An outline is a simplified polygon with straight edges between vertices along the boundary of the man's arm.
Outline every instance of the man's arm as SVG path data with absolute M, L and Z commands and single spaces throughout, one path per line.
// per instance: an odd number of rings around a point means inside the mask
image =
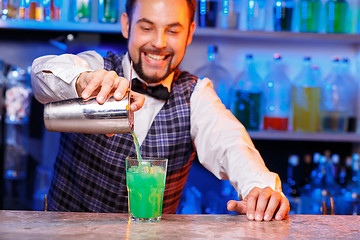
M 253 144 L 243 125 L 226 109 L 214 91 L 208 79 L 199 80 L 191 97 L 191 132 L 201 164 L 220 179 L 229 179 L 232 184 L 239 194 L 239 197 L 245 197 L 241 204 L 247 203 L 245 210 L 250 220 L 256 219 L 251 217 L 252 211 L 263 211 L 262 220 L 265 212 L 260 208 L 262 204 L 269 202 L 271 207 L 281 202 L 276 202 L 276 197 L 284 198 L 281 194 L 281 183 L 278 175 L 269 171 L 266 167 L 263 160 Z M 232 210 L 239 210 L 238 213 L 246 213 L 241 209 L 236 208 L 229 208 Z M 257 196 L 255 206 L 253 196 Z M 287 198 L 284 202 L 284 209 L 286 207 Z M 271 196 L 268 198 L 259 196 Z M 256 192 L 255 189 L 261 189 Z
M 117 75 L 115 71 L 108 71 L 104 70 L 104 60 L 99 54 L 94 51 L 87 51 L 76 55 L 68 54 L 57 56 L 51 55 L 38 58 L 33 61 L 31 72 L 32 85 L 36 99 L 43 104 L 47 102 L 79 97 L 86 99 L 92 97 L 96 97 L 99 104 L 103 104 L 109 96 L 114 95 L 115 100 L 121 100 L 125 95 L 129 87 L 129 81 L 126 79 Z M 144 97 L 140 94 L 136 93 L 132 93 L 134 100 L 130 106 L 132 111 L 140 109 L 144 101 Z
M 66 99 L 80 97 L 77 93 L 75 85 L 77 79 L 81 73 L 94 70 L 103 69 L 103 59 L 100 55 L 93 51 L 86 51 L 88 52 L 81 53 L 77 55 L 65 54 L 57 56 L 56 55 L 52 55 L 40 57 L 34 60 L 31 69 L 31 81 L 35 96 L 39 102 L 44 103 L 52 101 L 56 101 Z

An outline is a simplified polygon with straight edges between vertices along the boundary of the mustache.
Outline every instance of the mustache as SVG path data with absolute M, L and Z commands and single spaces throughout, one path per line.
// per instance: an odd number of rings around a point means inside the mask
M 140 48 L 140 51 L 152 54 L 163 55 L 172 55 L 175 53 L 171 50 L 163 49 L 154 48 L 150 48 L 146 47 L 148 48 Z

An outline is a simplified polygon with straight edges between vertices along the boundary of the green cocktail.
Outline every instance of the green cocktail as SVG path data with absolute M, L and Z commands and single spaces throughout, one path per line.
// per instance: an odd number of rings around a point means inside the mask
M 140 161 L 136 158 L 126 158 L 126 177 L 128 193 L 129 212 L 132 221 L 148 222 L 159 221 L 161 217 L 163 198 L 165 186 L 167 163 L 167 159 L 143 158 Z

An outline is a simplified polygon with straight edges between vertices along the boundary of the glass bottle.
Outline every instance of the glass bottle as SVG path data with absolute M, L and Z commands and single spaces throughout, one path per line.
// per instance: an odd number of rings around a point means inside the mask
M 281 59 L 281 55 L 276 53 L 273 57 L 274 61 L 274 65 L 265 79 L 264 94 L 264 103 L 265 107 L 264 112 L 264 130 L 281 130 L 286 131 L 288 128 L 288 122 L 290 106 L 291 90 L 291 85 L 289 80 L 282 68 Z
M 359 154 L 354 153 L 352 157 L 352 163 L 350 176 L 351 176 L 348 183 L 346 187 L 346 193 L 345 193 L 343 198 L 343 202 L 345 206 L 344 213 L 342 214 L 359 215 L 360 213 L 360 158 Z
M 319 0 L 300 0 L 299 3 L 299 7 L 300 27 L 300 32 L 315 32 L 313 33 L 319 32 L 320 26 L 320 15 L 322 6 L 322 2 Z
M 61 12 L 63 5 L 63 0 L 52 0 L 51 3 L 51 14 L 52 12 L 51 18 L 54 20 L 61 20 Z
M 98 14 L 99 22 L 106 23 L 115 23 L 118 21 L 119 7 L 119 1 L 117 0 L 98 0 Z
M 218 7 L 218 0 L 199 0 L 197 4 L 198 12 L 198 26 L 202 28 L 205 27 L 216 27 L 217 23 Z
M 247 29 L 250 30 L 264 30 L 265 25 L 266 5 L 266 0 L 248 0 L 248 4 L 247 21 Z
M 19 18 L 22 19 L 28 19 L 29 15 L 29 0 L 20 0 L 19 3 Z M 1 2 L 0 0 L 0 4 L 2 4 Z
M 293 127 L 294 131 L 317 132 L 318 128 L 319 120 L 319 111 L 320 91 L 320 87 L 319 82 L 315 75 L 311 66 L 311 56 L 305 56 L 302 69 L 298 76 L 294 79 L 293 84 L 292 91 L 293 101 Z
M 76 22 L 87 22 L 91 21 L 91 0 L 73 0 L 73 20 Z
M 5 94 L 5 107 L 6 111 L 5 118 L 5 138 L 4 171 L 3 173 L 5 185 L 5 198 L 4 202 L 5 208 L 16 209 L 13 207 L 25 207 L 25 200 L 27 169 L 27 157 L 26 148 L 27 126 L 30 110 L 30 105 L 32 93 L 30 86 L 30 78 L 24 69 L 16 68 L 12 68 L 8 71 L 7 78 L 7 84 Z
M 220 28 L 227 29 L 237 29 L 239 25 L 240 7 L 240 0 L 221 0 L 221 4 L 219 14 L 219 22 Z
M 261 119 L 261 107 L 262 89 L 262 85 L 261 79 L 256 70 L 253 61 L 253 54 L 247 54 L 245 64 L 244 70 L 237 76 L 235 85 L 233 88 L 232 98 L 231 102 L 232 106 L 232 112 L 245 127 L 248 130 L 259 130 Z
M 218 95 L 224 105 L 228 108 L 230 108 L 230 87 L 233 83 L 233 79 L 230 73 L 223 67 L 219 63 L 217 58 L 218 50 L 217 46 L 213 45 L 208 45 L 208 62 L 203 66 L 196 70 L 194 74 L 201 78 L 206 77 L 210 79 L 213 83 L 214 89 Z
M 52 4 L 53 0 L 42 0 L 42 4 L 41 5 L 43 9 L 43 20 L 47 21 L 51 21 L 52 19 L 52 11 L 51 13 L 52 8 Z
M 2 119 L 3 115 L 4 97 L 4 90 L 6 83 L 5 77 L 4 74 L 4 65 L 2 60 L 0 58 L 0 122 Z M 0 130 L 0 136 L 2 136 L 2 130 Z M 1 144 L 1 139 L 0 142 Z
M 49 14 L 48 8 L 46 7 L 50 7 L 50 0 L 20 0 L 19 5 L 19 18 L 22 19 L 30 19 L 40 21 L 44 20 L 44 16 L 48 16 L 46 15 Z M 48 17 L 47 20 L 51 20 Z
M 17 18 L 18 14 L 19 2 L 19 0 L 6 0 L 2 1 L 2 12 L 1 19 L 5 20 L 9 18 L 12 19 L 13 19 Z
M 287 197 L 288 197 L 290 205 L 290 209 L 291 214 L 294 214 L 299 213 L 300 201 L 300 197 L 299 199 L 300 194 L 299 189 L 298 175 L 297 174 L 299 171 L 299 156 L 297 155 L 292 155 L 288 157 L 287 175 L 287 179 L 285 183 L 284 184 L 284 192 Z
M 338 57 L 335 57 L 332 62 L 333 65 L 331 70 L 327 77 L 323 80 L 321 84 L 320 103 L 320 125 L 321 131 L 330 132 L 343 132 L 347 129 L 348 121 L 349 96 L 350 92 L 346 81 L 343 77 L 340 65 L 340 61 Z
M 348 20 L 349 10 L 349 6 L 347 1 L 345 0 L 329 0 L 325 3 L 326 13 L 326 32 L 329 33 L 347 33 L 350 23 Z
M 293 0 L 276 0 L 275 3 L 273 10 L 274 8 L 274 17 L 273 15 L 274 23 L 274 31 L 291 31 L 292 23 L 292 19 L 294 11 L 295 4 Z
M 350 63 L 348 58 L 343 58 L 341 63 L 342 67 L 343 76 L 349 86 L 349 102 L 352 103 L 349 107 L 348 112 L 348 126 L 347 131 L 350 132 L 355 132 L 357 127 L 356 125 L 357 121 L 356 117 L 356 113 L 359 105 L 357 100 L 358 94 L 358 83 L 352 74 L 350 68 Z

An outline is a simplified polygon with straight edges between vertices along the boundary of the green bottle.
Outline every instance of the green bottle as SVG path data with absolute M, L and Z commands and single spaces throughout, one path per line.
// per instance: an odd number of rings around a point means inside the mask
M 91 0 L 73 0 L 73 11 L 74 21 L 77 22 L 87 22 L 91 21 Z
M 98 14 L 99 22 L 106 23 L 115 23 L 118 21 L 119 11 L 119 2 L 121 1 L 115 0 L 99 0 L 98 3 Z
M 319 0 L 300 0 L 299 2 L 300 32 L 315 32 L 313 33 L 319 32 L 320 26 L 320 13 L 322 5 L 321 1 Z
M 328 0 L 325 5 L 326 9 L 326 32 L 329 33 L 347 33 L 349 28 L 350 21 L 348 20 L 349 10 L 349 6 L 347 1 L 345 0 Z

